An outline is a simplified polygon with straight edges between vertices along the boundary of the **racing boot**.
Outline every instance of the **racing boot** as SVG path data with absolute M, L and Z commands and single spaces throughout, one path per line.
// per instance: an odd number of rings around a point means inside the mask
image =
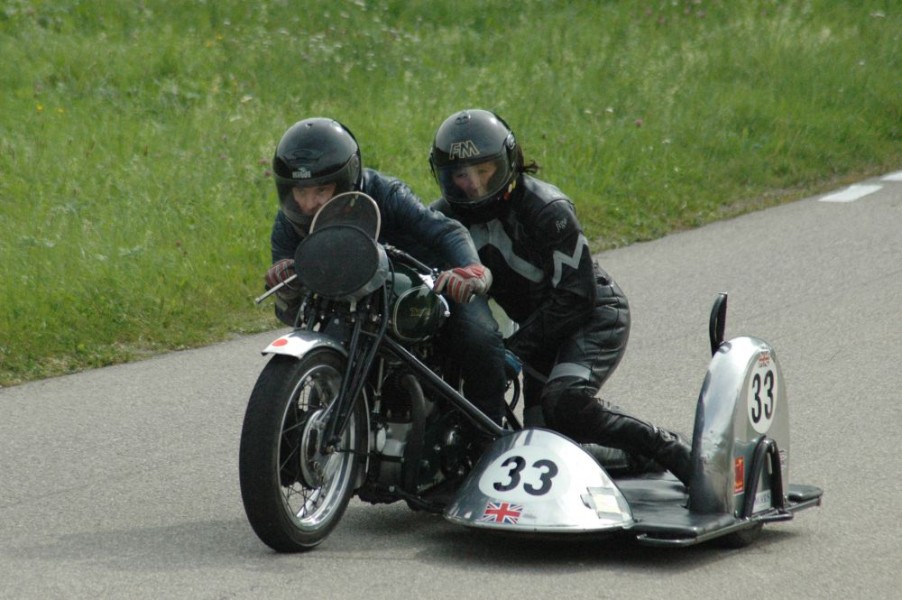
M 681 437 L 674 433 L 664 430 L 614 408 L 607 407 L 593 398 L 587 402 L 583 401 L 579 411 L 572 410 L 573 404 L 568 405 L 563 401 L 556 408 L 555 421 L 561 432 L 582 443 L 594 443 L 623 450 L 630 454 L 641 456 L 656 462 L 671 472 L 688 488 L 692 472 L 691 448 Z
M 642 455 L 632 454 L 620 449 L 590 443 L 580 445 L 587 452 L 612 476 L 633 476 L 647 474 L 658 474 L 668 470 L 657 462 Z
M 602 430 L 610 445 L 618 446 L 630 453 L 642 456 L 655 462 L 667 469 L 688 488 L 692 472 L 691 448 L 679 435 L 659 428 L 634 417 L 622 414 L 608 412 L 605 420 L 607 428 Z
M 622 450 L 591 443 L 585 443 L 580 446 L 589 454 L 611 475 L 624 474 L 633 474 L 632 459 L 629 454 Z

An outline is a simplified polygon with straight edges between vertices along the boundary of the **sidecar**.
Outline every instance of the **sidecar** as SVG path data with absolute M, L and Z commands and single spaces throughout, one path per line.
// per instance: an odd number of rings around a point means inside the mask
M 764 524 L 790 520 L 798 510 L 820 505 L 823 491 L 814 486 L 789 483 L 791 453 L 788 404 L 781 368 L 773 347 L 756 337 L 740 337 L 723 341 L 727 296 L 721 293 L 712 309 L 709 327 L 712 357 L 697 403 L 692 448 L 694 471 L 688 489 L 668 472 L 618 477 L 607 472 L 585 449 L 564 436 L 546 429 L 528 428 L 498 438 L 473 469 L 443 513 L 448 521 L 472 528 L 516 534 L 547 535 L 594 535 L 626 534 L 643 544 L 659 546 L 687 546 L 718 538 L 732 546 L 743 546 L 755 540 Z

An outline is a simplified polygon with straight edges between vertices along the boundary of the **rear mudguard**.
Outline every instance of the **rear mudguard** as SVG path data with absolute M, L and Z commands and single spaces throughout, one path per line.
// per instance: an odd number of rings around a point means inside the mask
M 755 460 L 756 447 L 764 437 L 772 441 L 779 454 L 779 463 L 783 482 L 789 482 L 790 437 L 789 432 L 789 411 L 782 371 L 773 348 L 762 340 L 752 337 L 738 337 L 722 344 L 714 353 L 698 399 L 693 436 L 694 471 L 690 486 L 689 509 L 698 513 L 722 513 L 738 515 L 747 512 L 749 502 L 766 507 L 781 505 L 782 498 L 771 498 L 770 479 L 764 476 L 757 486 L 749 480 Z M 746 497 L 751 487 L 757 497 Z
M 325 347 L 334 350 L 343 356 L 347 357 L 347 350 L 334 338 L 322 333 L 298 329 L 282 336 L 272 342 L 261 352 L 265 355 L 271 355 L 275 354 L 291 356 L 299 359 L 314 349 Z

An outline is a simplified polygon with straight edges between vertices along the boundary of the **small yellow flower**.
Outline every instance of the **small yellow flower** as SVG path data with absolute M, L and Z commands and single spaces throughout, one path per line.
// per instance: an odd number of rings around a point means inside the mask
M 44 107 L 42 104 L 38 103 L 36 106 L 36 110 L 38 113 L 42 113 L 44 111 Z

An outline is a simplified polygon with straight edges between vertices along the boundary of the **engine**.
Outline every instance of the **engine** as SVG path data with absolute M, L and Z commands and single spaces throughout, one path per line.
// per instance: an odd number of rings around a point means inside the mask
M 459 414 L 426 395 L 417 380 L 411 374 L 398 374 L 385 379 L 373 405 L 378 408 L 372 418 L 373 431 L 366 485 L 357 493 L 361 499 L 373 503 L 386 503 L 423 494 L 446 481 L 459 479 L 469 471 L 471 461 Z

